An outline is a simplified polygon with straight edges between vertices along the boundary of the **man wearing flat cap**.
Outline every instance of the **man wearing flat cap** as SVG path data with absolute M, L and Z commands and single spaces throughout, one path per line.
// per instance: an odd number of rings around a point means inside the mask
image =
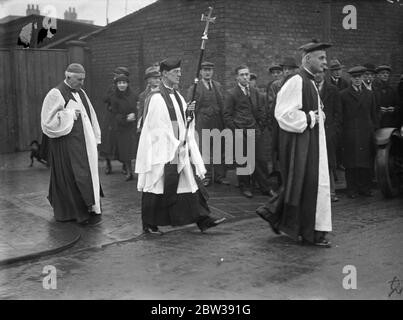
M 269 72 L 272 79 L 268 83 L 266 87 L 266 100 L 268 104 L 268 107 L 267 105 L 268 110 L 271 110 L 269 106 L 270 105 L 268 101 L 269 97 L 269 94 L 271 91 L 272 84 L 277 81 L 281 81 L 284 78 L 283 73 L 283 69 L 281 65 L 279 64 L 275 64 L 274 62 L 269 68 Z
M 101 143 L 101 133 L 96 114 L 88 96 L 82 88 L 85 77 L 85 71 L 82 65 L 73 62 L 67 68 L 65 74 L 65 80 L 49 91 L 44 100 L 41 115 L 41 122 L 42 130 L 50 139 L 50 155 L 51 173 L 48 199 L 53 208 L 56 221 L 75 221 L 84 225 L 95 225 L 101 223 L 101 210 L 100 197 L 102 193 L 98 173 L 98 158 L 97 145 Z
M 348 88 L 341 91 L 342 115 L 342 134 L 343 164 L 345 168 L 345 173 L 347 188 L 347 196 L 351 198 L 355 198 L 359 195 L 366 197 L 372 197 L 371 185 L 372 169 L 374 161 L 375 150 L 374 139 L 374 133 L 377 126 L 377 119 L 375 103 L 375 98 L 372 92 L 366 89 L 362 83 L 363 75 L 366 70 L 364 66 L 356 66 L 347 70 L 351 77 L 351 84 Z
M 102 142 L 100 146 L 100 156 L 104 158 L 106 162 L 105 174 L 109 174 L 113 172 L 112 171 L 111 160 L 117 159 L 117 125 L 115 119 L 115 115 L 112 111 L 111 98 L 116 91 L 116 87 L 115 80 L 119 75 L 123 75 L 129 77 L 130 74 L 128 68 L 121 66 L 114 69 L 112 82 L 108 88 L 105 96 L 103 100 L 105 104 L 101 127 L 102 137 L 103 135 Z M 122 173 L 127 174 L 126 164 L 122 164 Z
M 324 119 L 323 105 L 314 81 L 314 75 L 325 70 L 327 61 L 325 49 L 330 48 L 330 44 L 313 41 L 299 48 L 302 52 L 302 65 L 296 74 L 288 79 L 283 85 L 278 93 L 275 108 L 275 117 L 279 125 L 279 160 L 282 179 L 284 186 L 284 192 L 280 192 L 279 204 L 274 210 L 270 210 L 270 203 L 257 209 L 257 213 L 264 219 L 269 222 L 273 231 L 278 234 L 282 231 L 303 244 L 310 244 L 322 247 L 330 247 L 330 243 L 326 238 L 326 234 L 332 230 L 331 215 L 330 181 L 329 176 Z
M 212 79 L 214 72 L 214 65 L 212 62 L 204 61 L 201 65 L 200 73 L 201 79 L 197 85 L 195 98 L 196 104 L 195 108 L 196 130 L 198 134 L 200 149 L 202 145 L 203 129 L 212 130 L 217 129 L 221 131 L 224 129 L 223 113 L 224 103 L 224 99 L 222 85 L 218 82 Z M 211 144 L 210 157 L 210 164 L 206 165 L 207 172 L 203 183 L 206 187 L 213 183 L 229 185 L 229 181 L 225 178 L 226 174 L 226 171 L 224 159 L 224 150 L 222 150 L 220 164 L 213 164 L 213 156 L 214 152 L 213 148 L 213 144 Z M 192 97 L 194 86 L 193 84 L 187 91 L 187 98 L 189 102 Z
M 161 81 L 158 91 L 151 92 L 147 111 L 140 137 L 135 170 L 138 175 L 138 191 L 142 192 L 142 215 L 143 229 L 145 233 L 163 234 L 157 226 L 177 226 L 195 223 L 202 232 L 223 222 L 225 218 L 215 219 L 210 216 L 210 210 L 207 204 L 206 194 L 201 194 L 199 179 L 204 179 L 206 171 L 195 137 L 195 121 L 191 121 L 188 132 L 186 128 L 187 122 L 186 110 L 194 111 L 195 103 L 193 102 L 188 105 L 185 100 L 175 88 L 179 85 L 181 75 L 180 60 L 175 58 L 164 59 L 160 64 Z
M 271 155 L 273 167 L 274 172 L 278 170 L 278 135 L 279 129 L 278 124 L 274 117 L 274 109 L 277 95 L 281 88 L 284 83 L 297 72 L 298 68 L 299 68 L 296 62 L 294 57 L 285 56 L 280 66 L 282 69 L 282 78 L 273 82 L 268 89 L 267 94 L 267 121 L 268 126 L 271 130 Z
M 145 72 L 145 81 L 147 82 L 145 90 L 141 93 L 140 93 L 137 107 L 139 116 L 137 124 L 137 131 L 140 132 L 144 122 L 144 120 L 148 110 L 144 108 L 146 100 L 150 93 L 158 90 L 160 84 L 161 74 L 159 71 L 159 65 L 154 65 L 147 68 Z
M 336 86 L 339 90 L 339 91 L 343 90 L 349 86 L 349 82 L 345 79 L 342 76 L 342 68 L 344 67 L 340 62 L 340 61 L 336 59 L 332 59 L 334 60 L 331 60 L 328 67 L 329 73 L 329 77 L 330 83 Z
M 375 96 L 376 100 L 377 112 L 379 120 L 379 128 L 392 127 L 400 127 L 401 120 L 403 111 L 401 105 L 398 93 L 396 89 L 390 85 L 389 80 L 391 69 L 390 65 L 379 65 L 376 69 L 378 79 L 378 83 L 374 91 Z
M 268 68 L 271 78 L 273 79 L 267 84 L 266 91 L 267 92 L 268 92 L 270 87 L 273 82 L 277 80 L 281 80 L 283 77 L 283 68 L 278 64 L 273 64 Z
M 374 82 L 376 73 L 375 70 L 375 65 L 374 65 L 370 63 L 367 63 L 362 66 L 366 68 L 366 70 L 363 75 L 363 84 L 367 90 L 372 91 L 374 90 L 374 86 L 375 84 Z

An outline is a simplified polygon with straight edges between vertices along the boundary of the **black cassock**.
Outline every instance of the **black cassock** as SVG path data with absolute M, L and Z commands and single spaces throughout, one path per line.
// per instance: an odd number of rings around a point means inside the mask
M 53 208 L 56 221 L 66 221 L 75 220 L 78 222 L 86 221 L 89 217 L 88 208 L 95 204 L 92 180 L 87 153 L 82 119 L 81 114 L 75 122 L 70 133 L 64 136 L 57 138 L 49 138 L 49 160 L 51 167 L 51 172 L 48 199 Z M 61 93 L 66 103 L 71 99 L 75 100 L 71 93 L 71 89 L 63 82 L 56 87 Z M 86 98 L 82 92 L 78 92 L 86 110 L 87 114 L 91 120 L 91 115 Z

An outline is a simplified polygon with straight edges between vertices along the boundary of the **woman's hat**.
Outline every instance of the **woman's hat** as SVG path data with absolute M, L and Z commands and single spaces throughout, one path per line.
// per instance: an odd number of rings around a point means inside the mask
M 128 76 L 127 76 L 123 74 L 121 74 L 117 75 L 114 79 L 115 84 L 116 83 L 122 81 L 129 82 L 129 80 Z

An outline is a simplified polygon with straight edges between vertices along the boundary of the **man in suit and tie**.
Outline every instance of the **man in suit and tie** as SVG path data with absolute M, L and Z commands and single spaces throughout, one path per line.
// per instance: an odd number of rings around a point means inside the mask
M 227 93 L 225 100 L 224 115 L 224 119 L 226 126 L 232 130 L 239 129 L 243 129 L 243 144 L 244 156 L 247 152 L 247 140 L 248 131 L 254 130 L 255 134 L 254 145 L 256 154 L 260 153 L 256 149 L 256 145 L 258 145 L 258 141 L 261 137 L 265 122 L 265 116 L 264 105 L 257 89 L 250 86 L 250 71 L 248 66 L 244 65 L 240 65 L 235 69 L 235 73 L 237 84 L 231 89 Z M 249 175 L 238 175 L 238 181 L 241 192 L 245 197 L 249 198 L 253 197 L 251 179 L 253 174 L 254 178 L 258 183 L 263 194 L 269 194 L 270 191 L 268 167 L 266 162 L 256 158 L 254 171 L 249 172 Z M 236 144 L 241 141 L 235 141 Z

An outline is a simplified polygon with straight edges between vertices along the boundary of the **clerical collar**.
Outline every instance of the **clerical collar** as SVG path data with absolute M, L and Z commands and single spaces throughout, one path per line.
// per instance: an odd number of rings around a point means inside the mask
M 66 85 L 67 86 L 73 91 L 75 92 L 76 90 L 77 89 L 73 89 L 67 82 L 65 78 L 64 82 Z
M 314 74 L 309 70 L 305 67 L 303 67 L 303 71 L 304 69 L 307 74 L 309 79 L 310 78 L 312 81 L 314 78 Z
M 314 75 L 311 71 L 304 67 L 304 68 L 311 76 L 315 76 Z
M 174 88 L 172 88 L 165 84 L 163 80 L 162 83 L 164 86 L 164 87 L 168 89 L 169 93 L 173 93 L 174 92 Z
M 77 90 L 72 88 L 66 81 L 65 79 L 64 82 L 69 88 L 73 93 L 77 93 L 79 91 Z

